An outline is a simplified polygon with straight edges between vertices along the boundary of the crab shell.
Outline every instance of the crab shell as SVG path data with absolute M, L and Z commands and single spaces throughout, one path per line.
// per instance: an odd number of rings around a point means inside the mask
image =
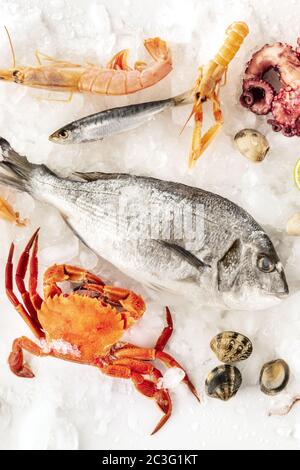
M 66 358 L 74 359 L 74 356 L 80 358 L 80 362 L 89 363 L 95 362 L 97 358 L 105 356 L 114 344 L 118 342 L 124 333 L 125 323 L 117 309 L 108 304 L 105 304 L 97 299 L 73 293 L 67 296 L 62 295 L 57 295 L 43 302 L 41 308 L 38 312 L 38 318 L 46 335 L 47 345 L 58 352 L 65 353 Z

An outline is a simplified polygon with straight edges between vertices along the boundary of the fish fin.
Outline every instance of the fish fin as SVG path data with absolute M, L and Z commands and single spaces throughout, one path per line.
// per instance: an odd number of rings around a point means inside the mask
M 0 168 L 4 169 L 7 173 L 0 173 L 0 182 L 7 186 L 9 186 L 21 191 L 27 191 L 26 184 L 29 178 L 31 172 L 36 166 L 28 161 L 25 157 L 18 154 L 10 145 L 5 139 L 0 137 L 0 155 L 4 159 L 0 163 Z
M 239 265 L 241 260 L 242 250 L 242 243 L 240 239 L 236 239 L 227 251 L 223 256 L 217 263 L 218 273 L 218 284 L 219 290 L 229 290 L 233 287 L 237 274 L 237 269 Z
M 81 172 L 75 172 L 70 175 L 71 177 L 81 181 L 90 182 L 96 181 L 102 179 L 102 180 L 112 178 L 110 177 L 117 176 L 121 177 L 121 174 L 108 173 L 96 172 L 91 172 L 87 173 Z
M 207 267 L 211 268 L 211 266 L 205 263 L 200 259 L 189 251 L 182 247 L 178 245 L 167 242 L 163 240 L 159 240 L 158 243 L 166 247 L 180 255 L 183 258 L 191 265 L 197 269 L 202 268 L 207 268 Z
M 147 288 L 152 290 L 156 292 L 162 293 L 163 292 L 172 292 L 171 289 L 165 288 L 167 287 L 162 286 L 157 283 L 151 282 L 143 282 L 142 280 L 142 284 Z
M 60 211 L 60 214 L 62 218 L 66 224 L 70 229 L 76 236 L 80 241 L 80 242 L 97 256 L 98 259 L 99 257 L 99 256 L 97 252 L 90 247 L 77 231 L 73 227 L 66 216 L 62 213 Z
M 87 182 L 97 181 L 103 177 L 104 173 L 98 172 L 92 172 L 86 173 L 80 172 L 76 172 L 72 174 L 76 179 L 76 177 L 82 181 L 83 180 Z

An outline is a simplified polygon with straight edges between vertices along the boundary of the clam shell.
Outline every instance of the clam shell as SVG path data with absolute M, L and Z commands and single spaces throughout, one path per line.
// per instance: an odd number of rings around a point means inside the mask
M 259 162 L 263 161 L 269 149 L 269 145 L 268 141 L 265 136 L 258 131 L 254 129 L 244 129 L 239 131 L 234 138 L 235 143 L 240 153 L 244 156 L 250 160 L 255 162 Z
M 231 331 L 224 331 L 214 337 L 211 341 L 210 346 L 212 350 L 220 361 L 226 363 L 231 363 L 240 361 L 245 360 L 250 356 L 253 350 L 253 347 L 250 339 L 243 335 L 243 334 Z
M 288 365 L 285 361 L 281 359 L 277 359 L 264 364 L 261 370 L 259 382 L 260 382 L 260 387 L 262 392 L 268 395 L 275 395 L 281 392 L 287 385 L 289 380 L 290 374 L 290 370 Z
M 295 236 L 299 236 L 300 234 L 300 213 L 296 213 L 288 220 L 287 227 L 287 231 L 288 235 Z
M 242 377 L 240 371 L 235 367 L 231 365 L 222 365 L 212 370 L 207 377 L 205 385 L 206 394 L 211 397 L 219 399 L 223 401 L 227 401 L 235 395 L 239 389 L 242 383 Z

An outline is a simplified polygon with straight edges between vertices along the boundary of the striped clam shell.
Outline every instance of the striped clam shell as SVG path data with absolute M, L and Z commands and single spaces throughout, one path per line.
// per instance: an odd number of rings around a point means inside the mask
M 245 360 L 250 356 L 253 350 L 252 344 L 249 338 L 239 333 L 231 331 L 225 331 L 215 336 L 212 340 L 210 344 L 211 349 L 216 355 L 221 362 L 227 363 L 231 363 L 240 361 Z
M 240 371 L 235 367 L 231 365 L 220 365 L 222 366 L 217 367 L 210 372 L 206 380 L 205 385 L 206 394 L 211 397 L 226 401 L 235 396 L 240 387 L 242 383 L 242 377 Z

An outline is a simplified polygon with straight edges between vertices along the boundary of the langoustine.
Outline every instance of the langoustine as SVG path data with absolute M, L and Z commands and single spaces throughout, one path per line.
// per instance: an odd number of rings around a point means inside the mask
M 284 44 L 279 42 L 272 45 L 266 45 L 253 55 L 247 66 L 243 83 L 243 90 L 240 100 L 242 105 L 258 115 L 265 115 L 272 112 L 273 118 L 268 120 L 275 132 L 281 132 L 286 136 L 300 136 L 300 38 L 297 39 L 298 47 L 294 48 L 288 44 Z M 278 74 L 281 86 L 278 94 L 270 83 L 263 78 L 270 69 L 274 69 Z
M 165 41 L 157 37 L 145 40 L 144 45 L 148 52 L 155 61 L 148 65 L 144 62 L 139 61 L 135 63 L 134 69 L 130 68 L 127 62 L 128 50 L 123 50 L 116 54 L 109 62 L 105 68 L 92 64 L 81 65 L 55 59 L 37 52 L 36 55 L 38 62 L 38 66 L 34 67 L 16 66 L 14 52 L 13 55 L 13 67 L 9 69 L 0 70 L 0 79 L 13 82 L 31 87 L 72 93 L 76 92 L 91 93 L 103 95 L 125 95 L 130 94 L 154 85 L 171 72 L 172 68 L 172 64 L 171 53 Z
M 216 55 L 206 65 L 199 68 L 199 76 L 193 89 L 194 104 L 191 116 L 194 115 L 195 122 L 189 159 L 189 167 L 193 167 L 197 161 L 215 137 L 223 124 L 223 118 L 220 101 L 220 95 L 221 80 L 225 77 L 224 83 L 226 83 L 226 75 L 228 67 L 240 48 L 249 31 L 247 24 L 243 22 L 234 22 L 226 29 L 226 37 L 223 44 Z M 213 113 L 215 123 L 202 136 L 203 112 L 203 103 L 208 100 L 212 101 Z

